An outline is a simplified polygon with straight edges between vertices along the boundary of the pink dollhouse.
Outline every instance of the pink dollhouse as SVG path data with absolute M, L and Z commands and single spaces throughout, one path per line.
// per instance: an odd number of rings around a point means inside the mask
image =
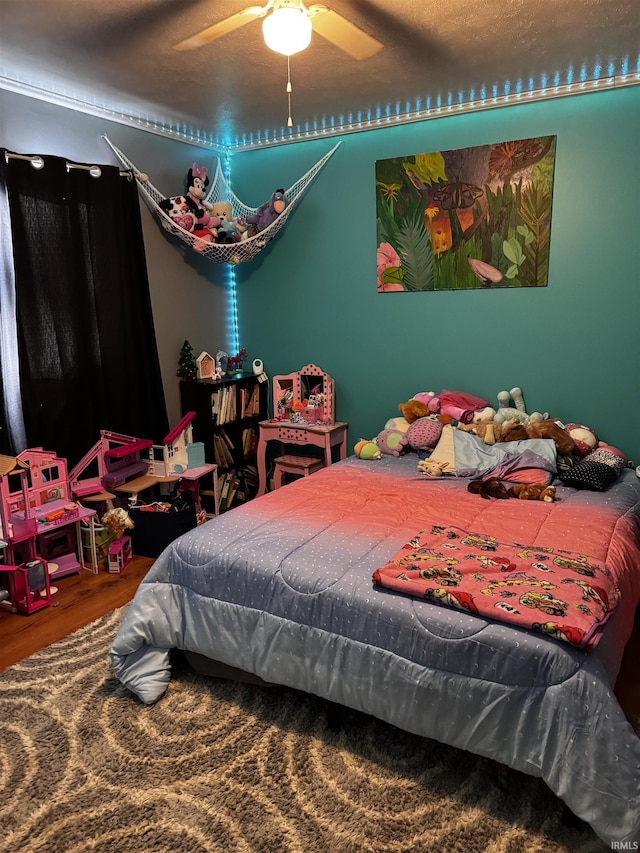
M 83 567 L 80 524 L 88 524 L 92 534 L 95 511 L 80 506 L 71 499 L 66 460 L 40 448 L 23 450 L 17 457 L 0 456 L 0 536 L 6 543 L 6 566 L 0 566 L 3 582 L 8 584 L 12 604 L 21 611 L 29 613 L 50 602 L 50 580 L 80 572 Z M 95 549 L 93 538 L 90 546 Z
M 101 429 L 100 438 L 69 473 L 70 488 L 74 496 L 79 499 L 99 493 L 106 489 L 113 489 L 134 478 L 148 473 L 150 464 L 148 457 L 143 457 L 143 453 L 153 447 L 153 442 Z M 81 480 L 80 477 L 89 469 L 93 474 Z
M 164 438 L 162 444 L 155 445 L 151 441 L 102 430 L 98 441 L 70 472 L 70 486 L 73 496 L 79 500 L 93 498 L 102 494 L 111 498 L 110 490 L 128 495 L 131 506 L 136 503 L 138 494 L 148 489 L 158 488 L 169 492 L 180 481 L 188 481 L 199 507 L 199 479 L 208 473 L 214 473 L 214 490 L 217 490 L 216 466 L 204 464 L 204 444 L 193 442 L 192 427 L 196 412 L 188 412 Z M 90 476 L 86 476 L 87 471 L 93 472 Z
M 196 412 L 188 412 L 165 437 L 162 445 L 153 445 L 153 456 L 151 460 L 149 473 L 154 476 L 163 477 L 182 474 L 187 469 L 197 467 L 204 463 L 204 446 L 201 442 L 194 446 L 193 439 L 193 422 L 196 416 Z

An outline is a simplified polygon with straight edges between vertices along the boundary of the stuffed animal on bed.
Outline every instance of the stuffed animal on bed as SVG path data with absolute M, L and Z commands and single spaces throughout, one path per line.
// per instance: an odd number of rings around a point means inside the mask
M 384 426 L 384 429 L 397 430 L 401 432 L 406 433 L 409 428 L 410 424 L 404 417 L 395 417 L 388 419 Z
M 354 448 L 354 452 L 357 457 L 362 459 L 369 460 L 379 459 L 382 458 L 382 453 L 376 442 L 372 440 L 361 439 L 356 444 Z
M 439 420 L 429 417 L 424 417 L 416 419 L 409 427 L 406 434 L 406 443 L 413 451 L 430 451 L 435 448 L 442 434 L 444 424 Z
M 509 497 L 524 500 L 540 500 L 546 502 L 553 502 L 556 498 L 556 492 L 555 487 L 542 483 L 527 484 L 523 483 L 516 483 L 508 489 Z
M 574 441 L 574 447 L 573 451 L 574 455 L 583 458 L 593 451 L 598 445 L 598 438 L 594 431 L 584 425 L 575 423 L 567 423 L 564 428 Z
M 493 421 L 488 421 L 475 424 L 459 424 L 458 428 L 467 432 L 471 432 L 481 438 L 486 445 L 493 445 L 497 442 L 500 442 L 524 439 L 528 437 L 524 428 L 519 426 L 516 421 L 509 421 L 504 424 Z M 511 437 L 506 436 L 511 432 Z
M 509 499 L 509 493 L 506 487 L 498 477 L 490 477 L 485 480 L 481 479 L 471 481 L 468 485 L 467 490 L 473 494 L 479 494 L 482 498 L 487 500 L 494 499 Z
M 411 424 L 412 423 L 419 418 L 426 417 L 431 413 L 428 405 L 423 402 L 414 399 L 410 399 L 405 403 L 398 404 L 398 409 L 406 420 Z
M 399 456 L 406 452 L 408 446 L 407 433 L 394 429 L 384 429 L 377 435 L 376 444 L 381 452 L 388 455 Z
M 418 469 L 420 472 L 433 477 L 441 476 L 447 472 L 445 470 L 449 464 L 447 462 L 439 461 L 428 458 L 427 459 L 423 459 L 418 462 Z
M 502 424 L 498 422 L 488 422 L 457 427 L 474 433 L 483 439 L 485 444 L 492 445 L 498 442 L 516 441 L 537 438 L 549 438 L 553 439 L 559 454 L 566 455 L 573 453 L 574 442 L 570 434 L 554 420 L 547 419 L 540 422 L 525 424 L 512 420 Z
M 510 392 L 504 391 L 500 391 L 497 395 L 499 407 L 494 416 L 494 420 L 501 423 L 514 419 L 524 424 L 539 422 L 549 418 L 548 413 L 535 412 L 527 414 L 522 392 L 519 387 L 513 387 Z M 508 406 L 512 399 L 514 407 Z

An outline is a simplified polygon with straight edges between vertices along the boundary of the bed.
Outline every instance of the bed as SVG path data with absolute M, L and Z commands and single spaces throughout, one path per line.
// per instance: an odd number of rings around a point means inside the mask
M 556 501 L 487 500 L 468 491 L 469 480 L 455 475 L 432 479 L 417 471 L 416 454 L 365 461 L 354 456 L 256 499 L 181 536 L 160 555 L 141 584 L 112 643 L 111 660 L 118 679 L 147 704 L 160 700 L 170 680 L 170 649 L 181 649 L 268 682 L 283 684 L 365 712 L 408 731 L 497 760 L 523 772 L 541 777 L 574 814 L 586 821 L 606 843 L 640 841 L 640 742 L 612 691 L 640 597 L 640 479 L 628 468 L 603 492 L 568 487 L 556 480 Z M 424 531 L 454 530 L 538 553 L 556 549 L 581 553 L 606 573 L 617 595 L 585 649 L 552 635 L 381 586 L 373 580 L 375 571 L 387 565 Z

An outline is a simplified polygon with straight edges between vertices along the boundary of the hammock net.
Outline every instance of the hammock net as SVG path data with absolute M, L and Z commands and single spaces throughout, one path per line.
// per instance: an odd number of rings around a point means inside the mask
M 283 227 L 291 214 L 298 204 L 307 188 L 341 143 L 339 142 L 306 173 L 285 191 L 287 203 L 283 211 L 272 223 L 255 235 L 234 243 L 227 244 L 207 242 L 179 226 L 159 205 L 166 197 L 155 188 L 145 173 L 140 171 L 126 155 L 105 136 L 103 137 L 125 168 L 131 171 L 135 178 L 141 195 L 147 206 L 166 230 L 194 249 L 199 254 L 217 263 L 236 264 L 252 260 Z M 218 160 L 214 176 L 209 184 L 204 201 L 213 204 L 222 201 L 231 202 L 233 217 L 240 217 L 244 219 L 257 213 L 259 209 L 247 206 L 235 195 L 227 183 Z

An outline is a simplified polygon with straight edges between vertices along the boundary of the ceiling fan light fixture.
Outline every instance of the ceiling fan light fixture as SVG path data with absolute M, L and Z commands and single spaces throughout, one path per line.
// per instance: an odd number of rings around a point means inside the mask
M 290 56 L 303 50 L 309 46 L 311 40 L 312 26 L 308 14 L 298 6 L 281 6 L 264 18 L 262 26 L 265 43 L 271 49 L 286 56 Z

